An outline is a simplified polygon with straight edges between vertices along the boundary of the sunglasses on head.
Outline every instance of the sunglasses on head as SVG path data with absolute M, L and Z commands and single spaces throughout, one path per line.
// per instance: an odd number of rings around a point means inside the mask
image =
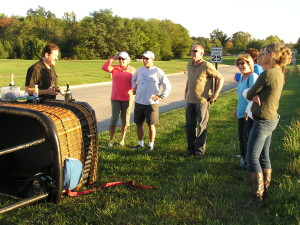
M 122 60 L 122 61 L 126 60 L 126 59 L 119 57 L 118 60 Z
M 238 62 L 237 65 L 237 66 L 242 65 L 246 64 L 245 63 L 243 60 L 242 62 Z
M 200 52 L 199 50 L 191 50 L 191 53 L 195 53 Z

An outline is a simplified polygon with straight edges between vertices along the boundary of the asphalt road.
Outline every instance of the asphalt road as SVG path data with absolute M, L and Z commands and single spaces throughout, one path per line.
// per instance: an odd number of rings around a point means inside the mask
M 89 103 L 94 110 L 96 114 L 98 131 L 100 132 L 109 129 L 109 125 L 111 114 L 110 98 L 111 90 L 111 81 L 106 83 L 101 83 L 79 86 L 71 86 L 70 88 L 72 92 L 73 97 L 76 101 L 80 101 Z M 161 113 L 185 106 L 184 96 L 184 92 L 186 81 L 186 74 L 181 73 L 179 74 L 175 74 L 167 75 L 172 85 L 172 90 L 168 98 L 166 98 L 160 101 L 159 106 L 160 113 Z M 219 66 L 218 68 L 219 72 L 223 75 L 225 80 L 222 92 L 228 90 L 237 86 L 237 83 L 233 79 L 235 73 L 239 71 L 236 66 Z M 56 99 L 64 99 L 60 94 Z M 133 113 L 131 113 L 131 121 L 133 121 Z

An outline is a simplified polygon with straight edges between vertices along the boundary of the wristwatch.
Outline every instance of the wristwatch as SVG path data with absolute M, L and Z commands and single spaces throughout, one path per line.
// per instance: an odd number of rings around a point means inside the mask
M 162 95 L 157 95 L 159 98 L 164 99 L 164 96 Z

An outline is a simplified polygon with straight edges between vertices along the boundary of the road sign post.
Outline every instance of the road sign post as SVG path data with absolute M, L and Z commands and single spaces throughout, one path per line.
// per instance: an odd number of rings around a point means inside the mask
M 218 69 L 218 63 L 222 63 L 222 58 L 223 60 L 222 55 L 223 57 L 222 48 L 223 47 L 212 47 L 211 50 L 211 63 L 215 63 L 215 68 Z M 217 82 L 215 78 L 213 80 L 213 91 L 212 89 L 213 93 L 214 93 L 217 87 Z
M 223 57 L 222 48 L 223 47 L 212 47 L 211 50 L 211 63 L 216 63 L 216 70 L 217 68 L 217 63 L 222 63 L 222 58 L 223 60 L 222 55 Z

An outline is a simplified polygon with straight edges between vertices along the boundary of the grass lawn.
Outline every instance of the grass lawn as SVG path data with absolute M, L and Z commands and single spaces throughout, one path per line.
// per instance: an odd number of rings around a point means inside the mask
M 59 81 L 59 86 L 65 86 L 68 81 L 72 85 L 77 85 L 91 83 L 95 83 L 102 82 L 111 81 L 109 74 L 101 69 L 102 65 L 104 64 L 105 60 L 59 60 L 55 66 Z M 23 90 L 25 85 L 25 80 L 28 67 L 38 61 L 36 60 L 6 60 L 0 59 L 1 68 L 0 69 L 0 87 L 8 86 L 10 74 L 13 73 L 15 78 L 15 85 L 21 87 Z M 176 73 L 184 71 L 187 63 L 188 59 L 184 60 L 161 61 L 157 61 L 155 65 L 163 69 L 167 74 L 172 73 Z M 143 66 L 143 62 L 131 62 L 130 65 L 137 69 L 138 68 Z
M 157 128 L 156 150 L 150 154 L 146 154 L 142 151 L 134 151 L 130 148 L 135 145 L 137 140 L 135 127 L 133 123 L 128 133 L 125 147 L 117 146 L 109 149 L 106 147 L 109 135 L 107 131 L 99 133 L 99 177 L 96 186 L 108 182 L 134 180 L 136 184 L 157 187 L 157 189 L 136 189 L 131 187 L 121 186 L 105 188 L 84 196 L 76 197 L 69 197 L 63 196 L 59 204 L 40 202 L 0 215 L 0 224 L 128 224 L 267 224 L 300 224 L 300 218 L 300 176 L 299 161 L 300 99 L 300 66 L 289 66 L 279 112 L 281 117 L 278 127 L 273 133 L 271 149 L 272 166 L 274 171 L 270 191 L 270 196 L 263 205 L 250 208 L 242 208 L 241 205 L 247 202 L 250 193 L 250 189 L 247 172 L 241 169 L 235 156 L 238 152 L 237 122 L 233 114 L 237 101 L 235 90 L 231 90 L 221 95 L 216 103 L 212 104 L 211 109 L 209 131 L 207 143 L 207 153 L 204 159 L 198 160 L 192 157 L 186 158 L 180 155 L 186 148 L 184 125 L 185 123 L 184 108 L 177 109 L 160 115 L 160 124 Z M 120 137 L 119 129 L 115 140 Z M 145 136 L 147 142 L 148 138 L 146 131 Z
M 70 85 L 77 85 L 91 83 L 105 82 L 111 80 L 107 72 L 103 71 L 101 68 L 105 61 L 106 60 L 58 60 L 55 66 L 59 81 L 59 86 L 65 86 L 67 82 L 70 82 Z M 27 70 L 31 65 L 38 61 L 36 60 L 26 60 L 4 59 L 0 59 L 0 87 L 7 86 L 10 80 L 10 74 L 14 73 L 15 85 L 20 86 L 22 90 L 24 89 Z M 167 74 L 176 73 L 182 72 L 186 70 L 186 64 L 190 59 L 186 58 L 186 59 L 173 60 L 169 61 L 156 61 L 154 65 L 164 70 L 163 71 Z M 230 56 L 224 58 L 224 64 L 229 64 L 233 65 L 236 57 Z M 137 69 L 143 66 L 143 62 L 138 62 L 132 61 L 130 65 Z M 210 59 L 207 55 L 204 59 L 208 60 Z

